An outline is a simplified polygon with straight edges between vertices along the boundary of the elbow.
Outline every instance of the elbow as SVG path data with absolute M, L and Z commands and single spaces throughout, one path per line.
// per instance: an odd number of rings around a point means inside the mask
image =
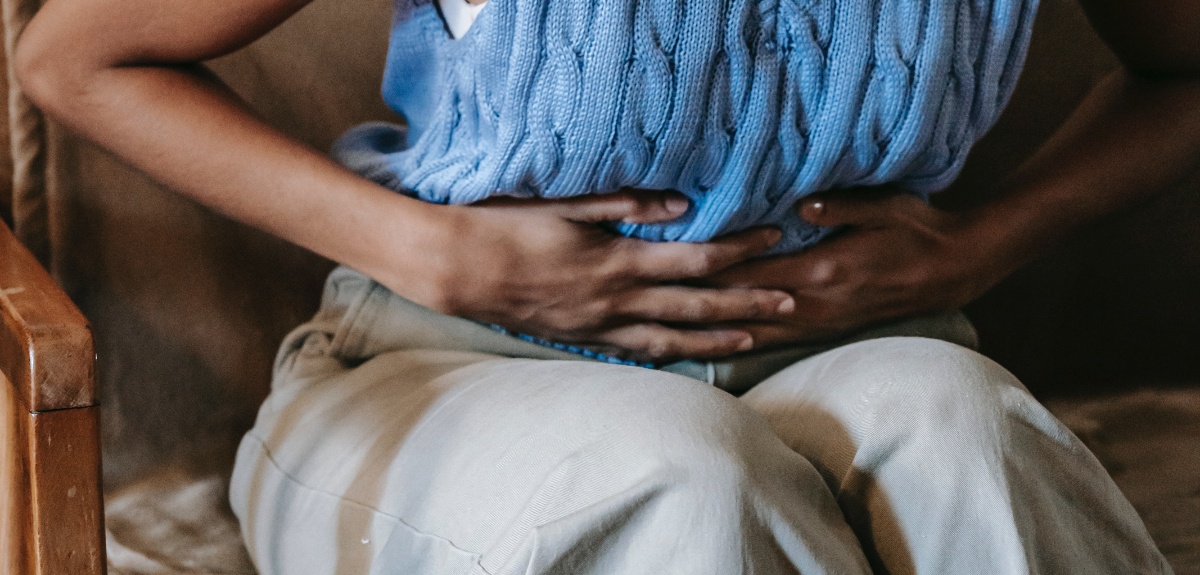
M 47 42 L 32 27 L 27 29 L 18 42 L 13 57 L 13 70 L 15 79 L 22 92 L 39 107 L 46 107 L 49 100 L 58 90 L 54 90 L 56 68 L 62 65 L 56 61 L 54 51 L 47 49 Z
M 56 116 L 63 114 L 82 93 L 82 88 L 89 76 L 85 59 L 79 51 L 70 48 L 72 42 L 65 42 L 35 18 L 20 37 L 13 55 L 13 71 L 15 79 L 22 92 L 41 110 Z

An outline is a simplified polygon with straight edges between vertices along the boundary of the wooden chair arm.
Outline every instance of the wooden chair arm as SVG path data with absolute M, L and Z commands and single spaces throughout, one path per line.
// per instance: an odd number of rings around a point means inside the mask
M 13 235 L 7 227 L 0 225 L 0 315 L 4 321 L 0 329 L 0 371 L 4 372 L 15 387 L 21 405 L 31 412 L 39 412 L 96 405 L 94 368 L 95 360 L 91 329 L 86 319 L 32 255 Z
M 0 431 L 0 574 L 41 575 L 62 574 L 101 575 L 106 572 L 100 471 L 99 408 L 96 404 L 93 338 L 87 321 L 65 294 L 4 225 L 0 224 Z

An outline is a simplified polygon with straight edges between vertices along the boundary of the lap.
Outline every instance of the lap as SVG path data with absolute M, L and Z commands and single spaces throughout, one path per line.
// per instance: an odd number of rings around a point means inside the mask
M 646 497 L 693 498 L 684 508 L 714 516 L 740 514 L 718 499 L 741 497 L 724 489 L 729 485 L 787 482 L 809 495 L 786 511 L 810 526 L 813 538 L 853 539 L 815 469 L 775 437 L 766 421 L 733 396 L 694 379 L 647 369 L 591 362 L 513 359 L 468 352 L 413 350 L 385 353 L 351 369 L 315 369 L 301 357 L 266 402 L 239 455 L 232 497 L 254 555 L 282 561 L 277 572 L 287 572 L 287 562 L 323 546 L 320 558 L 337 557 L 337 564 L 313 572 L 352 572 L 391 545 L 436 547 L 419 555 L 497 567 L 519 555 L 535 526 L 552 524 L 600 502 L 644 492 Z M 397 572 L 440 572 L 425 565 Z M 779 492 L 785 488 L 759 485 L 756 491 Z M 318 355 L 307 359 L 318 365 L 325 359 Z
M 1079 538 L 1126 542 L 1119 558 L 1089 551 L 1101 565 L 1137 555 L 1155 559 L 1139 522 L 1096 462 L 1005 370 L 975 352 L 943 341 L 910 337 L 868 339 L 812 355 L 764 379 L 739 399 L 702 381 L 662 371 L 585 361 L 503 357 L 528 351 L 538 357 L 565 357 L 481 335 L 480 326 L 398 303 L 362 277 L 346 273 L 317 318 L 290 336 L 281 351 L 274 388 L 240 450 L 230 497 L 261 573 L 367 573 L 385 564 L 396 573 L 525 573 L 537 553 L 568 552 L 596 532 L 616 534 L 628 552 L 595 556 L 637 558 L 636 568 L 607 568 L 595 572 L 649 572 L 647 544 L 661 548 L 664 533 L 693 546 L 692 559 L 739 561 L 738 538 L 767 545 L 751 553 L 759 564 L 808 565 L 804 572 L 862 572 L 866 559 L 895 573 L 916 572 L 921 561 L 960 561 L 968 572 L 996 562 L 972 550 L 990 540 L 988 551 L 1018 562 L 1033 548 L 1080 549 Z M 1075 523 L 1115 526 L 1102 533 L 1082 529 L 1036 530 L 1037 542 L 1022 535 L 1039 508 L 1077 517 Z M 689 568 L 676 560 L 662 573 L 735 572 L 739 569 Z M 1013 471 L 1029 489 L 1013 491 L 1006 482 Z M 1083 494 L 1096 505 L 1057 507 Z M 1046 478 L 1072 475 L 1071 492 Z M 1078 554 L 1061 553 L 1045 559 L 1078 561 Z

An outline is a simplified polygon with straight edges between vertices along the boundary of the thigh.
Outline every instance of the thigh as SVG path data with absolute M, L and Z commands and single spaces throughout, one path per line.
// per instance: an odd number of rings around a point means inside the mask
M 855 468 L 873 464 L 873 457 L 893 453 L 867 454 L 862 449 L 875 438 L 898 433 L 907 439 L 929 438 L 933 444 L 913 448 L 922 452 L 958 441 L 982 439 L 999 430 L 988 421 L 1012 408 L 1038 428 L 1055 437 L 1064 437 L 1062 427 L 1037 403 L 1008 371 L 976 351 L 941 340 L 921 337 L 885 337 L 838 347 L 798 362 L 761 382 L 740 398 L 767 419 L 783 441 L 817 465 L 835 490 Z
M 741 398 L 769 421 L 778 436 L 819 469 L 875 567 L 894 574 L 952 572 L 1161 573 L 1165 564 L 1138 516 L 1088 450 L 1005 369 L 977 352 L 939 340 L 905 337 L 866 341 L 831 350 L 800 362 L 761 383 Z
M 542 572 L 534 568 L 591 548 L 595 553 L 586 560 L 605 569 L 572 568 L 567 572 L 728 573 L 752 561 L 771 572 L 802 564 L 811 572 L 859 572 L 865 562 L 831 495 L 811 465 L 782 444 L 762 418 L 728 394 L 690 378 L 639 368 L 587 362 L 512 359 L 468 352 L 411 350 L 384 353 L 352 369 L 297 362 L 295 376 L 278 383 L 239 452 L 232 497 L 251 551 L 263 573 L 367 573 L 384 568 L 393 573 Z

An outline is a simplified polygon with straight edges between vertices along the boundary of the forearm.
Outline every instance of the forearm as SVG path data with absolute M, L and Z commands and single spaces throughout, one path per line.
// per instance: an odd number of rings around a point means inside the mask
M 964 234 L 974 246 L 996 281 L 1040 255 L 1069 234 L 1093 222 L 1145 202 L 1190 174 L 1200 163 L 1200 80 L 1175 78 L 1152 79 L 1133 75 L 1121 68 L 1101 82 L 1052 138 L 1002 184 L 998 198 L 965 214 Z
M 27 92 L 56 119 L 105 147 L 160 182 L 219 211 L 373 275 L 388 278 L 395 288 L 420 298 L 420 284 L 404 285 L 405 278 L 419 278 L 417 257 L 435 252 L 421 243 L 437 239 L 437 212 L 425 204 L 393 193 L 344 170 L 323 155 L 292 140 L 260 121 L 224 86 L 198 66 L 133 65 L 87 68 L 64 77 L 61 72 L 43 70 L 25 76 Z M 379 254 L 412 254 L 413 270 L 379 269 Z

